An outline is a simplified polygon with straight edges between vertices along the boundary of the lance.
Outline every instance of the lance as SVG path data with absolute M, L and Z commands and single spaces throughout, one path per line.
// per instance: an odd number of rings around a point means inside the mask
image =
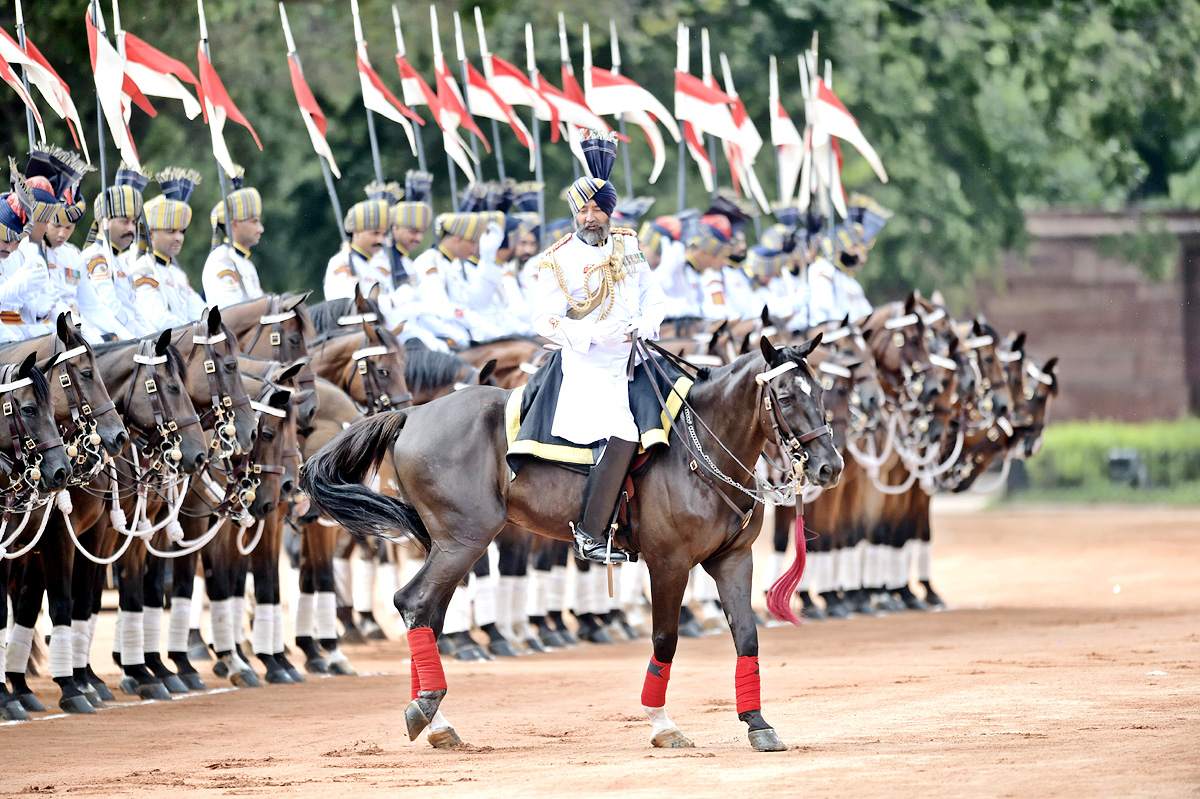
M 22 50 L 27 50 L 22 4 L 22 0 L 16 0 L 16 28 L 18 36 L 18 40 Z M 35 143 L 34 121 L 32 109 L 26 106 L 25 113 L 26 113 L 27 131 L 31 150 L 34 149 Z M 22 79 L 25 92 L 29 96 L 30 88 L 27 67 L 22 67 Z
M 317 153 L 335 217 L 335 223 L 340 233 L 343 242 L 348 241 L 348 234 L 344 231 L 342 210 L 336 192 L 330 167 L 324 156 Z M 303 74 L 301 62 L 297 52 L 284 5 L 280 1 L 279 9 L 289 57 L 295 60 L 298 69 Z
M 444 59 L 439 36 L 438 24 L 435 6 L 430 5 L 430 14 L 435 72 L 439 66 L 444 67 Z M 447 168 L 451 190 L 451 207 L 457 207 L 459 201 L 458 196 L 456 171 L 454 162 L 447 150 Z M 448 134 L 443 130 L 443 138 Z
M 471 118 L 468 96 L 469 92 L 469 75 L 459 13 L 455 11 L 453 15 L 454 20 L 456 51 L 460 65 L 460 73 L 462 77 L 462 101 L 464 110 L 467 116 Z M 482 174 L 477 139 L 474 135 L 469 135 L 474 162 L 475 179 L 478 183 L 482 181 Z
M 232 208 L 229 203 L 228 194 L 227 177 L 224 169 L 218 161 L 218 176 L 222 199 L 222 206 L 224 210 L 224 225 L 227 238 L 232 248 L 233 240 L 231 225 Z M 211 54 L 205 13 L 203 4 L 203 0 L 197 0 L 201 38 L 201 46 L 206 58 L 211 64 Z
M 565 18 L 563 12 L 559 12 L 558 18 L 560 51 L 560 61 L 565 73 L 574 76 L 573 67 L 571 63 L 567 41 L 565 23 Z M 571 161 L 573 172 L 573 180 L 578 179 L 581 175 L 579 165 L 576 158 L 572 157 Z M 568 136 L 574 135 L 568 123 Z M 564 81 L 564 93 L 567 88 Z M 568 137 L 568 144 L 572 141 Z
M 612 65 L 611 70 L 613 74 L 620 74 L 621 68 L 621 61 L 617 28 L 614 19 L 610 19 L 610 44 Z M 624 171 L 627 195 L 632 198 L 634 193 L 632 176 L 631 157 L 629 147 L 625 145 L 622 149 Z M 625 115 L 622 113 L 617 116 L 619 132 L 623 138 L 627 138 Z
M 535 178 L 538 184 L 538 212 L 543 231 L 547 222 L 545 215 L 544 177 L 542 151 L 540 136 L 540 125 L 538 117 L 535 97 L 535 103 L 531 108 L 531 125 L 535 150 Z M 527 22 L 525 27 L 527 71 L 533 88 L 538 89 L 540 81 L 535 59 L 533 32 L 531 23 Z
M 406 58 L 406 50 L 403 38 L 399 14 L 397 6 L 393 3 L 392 8 L 393 21 L 397 45 L 397 56 L 401 58 Z M 417 127 L 414 131 L 417 147 L 418 164 L 420 171 L 427 172 L 426 159 L 421 132 Z M 407 110 L 413 111 L 412 107 L 406 104 Z
M 484 76 L 486 80 L 491 80 L 492 72 L 488 47 L 480 8 L 476 6 L 474 11 L 480 50 L 484 69 Z M 506 179 L 506 175 L 503 157 L 499 123 L 496 119 L 491 119 L 491 125 L 493 142 L 499 178 L 502 182 Z M 458 29 L 458 17 L 456 11 L 456 33 Z M 465 52 L 462 52 L 463 61 L 465 65 Z
M 833 178 L 836 165 L 834 150 L 834 140 L 831 133 L 828 159 L 829 165 L 828 197 L 829 203 L 829 215 L 827 221 L 827 232 L 832 238 L 834 227 L 834 221 Z M 832 90 L 832 68 L 830 59 L 826 59 L 825 64 L 825 85 Z
M 686 206 L 686 169 L 687 147 L 685 137 L 681 136 L 678 146 L 677 204 L 679 212 L 683 212 Z M 689 53 L 688 30 L 683 24 L 679 22 L 677 34 L 677 58 L 676 71 L 687 73 L 689 67 Z M 675 111 L 678 115 L 678 103 Z
M 703 27 L 701 32 L 702 46 L 702 79 L 706 85 L 711 85 L 712 80 L 712 69 L 708 29 Z M 710 166 L 713 183 L 712 196 L 714 200 L 718 193 L 718 153 L 716 136 L 710 134 L 708 144 Z
M 364 104 L 368 125 L 368 130 L 375 176 L 378 182 L 383 183 L 383 173 L 373 111 Z M 359 11 L 358 0 L 351 0 L 351 5 L 356 43 L 358 50 L 365 52 L 366 48 L 366 43 L 362 28 Z
M 776 57 L 772 54 L 769 58 L 769 110 L 772 127 L 780 106 L 780 98 Z M 777 185 L 778 200 L 782 205 L 788 199 L 783 196 L 782 167 L 779 156 L 779 148 L 774 141 L 774 136 L 772 132 L 772 147 Z

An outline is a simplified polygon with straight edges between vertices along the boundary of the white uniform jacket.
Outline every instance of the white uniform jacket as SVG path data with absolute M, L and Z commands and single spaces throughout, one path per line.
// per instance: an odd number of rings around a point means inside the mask
M 132 274 L 134 283 L 135 298 L 141 315 L 161 329 L 185 325 L 199 318 L 204 308 L 204 302 L 191 288 L 185 273 L 172 259 L 168 259 L 156 252 L 146 254 L 135 263 Z
M 552 429 L 552 434 L 583 446 L 612 437 L 637 442 L 639 434 L 629 406 L 627 367 L 633 344 L 627 340 L 636 321 L 656 332 L 664 317 L 665 299 L 657 280 L 647 267 L 634 230 L 614 227 L 608 240 L 599 246 L 588 245 L 571 233 L 540 255 L 540 271 L 531 296 L 534 331 L 562 346 L 562 381 Z M 570 296 L 579 302 L 598 287 L 600 271 L 591 268 L 614 253 L 614 241 L 620 237 L 624 246 L 623 277 L 615 284 L 613 305 L 604 319 L 599 318 L 607 303 L 603 302 L 583 319 L 568 319 L 567 314 L 570 307 L 556 277 L 559 272 Z
M 6 343 L 42 335 L 52 331 L 46 320 L 54 305 L 53 285 L 50 280 L 45 260 L 35 245 L 27 238 L 20 242 L 16 250 L 0 261 L 0 323 L 0 343 Z
M 857 321 L 869 315 L 873 309 L 856 279 L 849 273 L 837 267 L 827 259 L 821 258 L 808 267 L 809 299 L 809 325 L 816 325 L 832 320 L 840 320 L 849 315 L 850 321 Z
M 227 242 L 213 249 L 209 254 L 202 273 L 202 285 L 208 305 L 222 308 L 264 296 L 255 265 L 249 260 L 249 251 Z
M 345 245 L 328 261 L 323 287 L 326 300 L 353 297 L 355 287 L 359 286 L 362 293 L 365 297 L 376 285 L 380 285 L 381 294 L 385 295 L 392 290 L 392 284 L 390 264 L 375 257 L 370 257 L 365 253 L 351 245 Z M 387 254 L 385 249 L 381 249 L 379 253 Z
M 418 280 L 420 299 L 426 306 L 428 314 L 438 317 L 449 331 L 457 329 L 463 332 L 450 336 L 460 344 L 466 344 L 469 339 L 481 340 L 496 335 L 495 326 L 487 319 L 497 300 L 496 290 L 503 271 L 494 263 L 469 264 L 453 258 L 439 246 L 430 249 L 416 258 L 412 264 Z
M 119 331 L 110 331 L 123 338 L 144 336 L 155 331 L 140 316 L 135 306 L 132 280 L 129 275 L 132 270 L 132 261 L 135 257 L 135 248 L 120 252 L 100 238 L 84 249 L 81 254 L 87 269 L 88 279 L 101 303 L 110 309 L 127 334 L 122 337 Z
M 137 337 L 120 322 L 113 308 L 102 301 L 88 276 L 83 254 L 70 243 L 64 243 L 48 252 L 48 262 L 51 280 L 56 296 L 56 303 L 53 316 L 61 312 L 70 312 L 75 322 L 81 324 L 84 337 L 93 344 L 101 342 L 106 334 L 124 340 Z

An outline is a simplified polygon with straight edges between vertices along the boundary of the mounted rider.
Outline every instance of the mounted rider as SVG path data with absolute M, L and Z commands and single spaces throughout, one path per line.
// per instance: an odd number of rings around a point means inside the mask
M 639 447 L 639 432 L 630 408 L 628 372 L 634 338 L 655 339 L 664 316 L 665 299 L 640 250 L 635 231 L 610 226 L 618 195 L 608 178 L 615 162 L 616 142 L 613 135 L 590 131 L 584 133 L 582 147 L 591 175 L 574 181 L 566 194 L 575 219 L 575 231 L 546 250 L 540 258 L 539 275 L 531 295 L 534 330 L 562 347 L 562 380 L 552 427 L 554 435 L 583 446 L 605 440 L 604 452 L 588 474 L 579 523 L 572 525 L 576 556 L 586 560 L 605 561 L 610 523 L 626 473 Z M 613 549 L 610 561 L 626 560 L 628 556 Z
M 809 309 L 809 324 L 815 325 L 848 317 L 854 322 L 870 315 L 873 309 L 856 277 L 856 273 L 866 262 L 868 252 L 892 213 L 865 196 L 856 195 L 850 198 L 847 222 L 835 231 L 833 237 L 821 236 L 817 239 L 818 258 L 809 266 L 808 279 L 810 292 Z
M 376 270 L 387 269 L 391 273 L 393 290 L 397 290 L 405 284 L 416 285 L 413 267 L 413 255 L 434 220 L 434 212 L 430 200 L 432 193 L 432 174 L 409 169 L 406 175 L 404 188 L 393 201 L 391 221 L 391 242 L 372 257 L 371 264 Z
M 392 291 L 393 270 L 391 263 L 375 258 L 379 253 L 385 251 L 386 239 L 391 227 L 392 206 L 399 201 L 402 190 L 397 182 L 382 184 L 373 182 L 365 188 L 368 199 L 357 203 L 348 210 L 343 223 L 343 229 L 350 238 L 328 262 L 323 284 L 325 299 L 352 298 L 356 286 L 365 296 L 377 284 L 385 295 Z
M 203 269 L 202 284 L 208 304 L 221 308 L 264 296 L 256 267 L 250 259 L 251 248 L 258 244 L 264 231 L 261 221 L 262 199 L 257 189 L 244 186 L 244 169 L 236 166 L 235 175 L 230 179 L 231 189 L 225 200 L 216 204 L 209 215 L 212 228 L 212 247 Z M 230 210 L 228 227 L 226 225 L 226 204 Z
M 148 245 L 143 213 L 143 192 L 151 177 L 143 171 L 131 169 L 122 164 L 117 170 L 114 181 L 96 200 L 93 210 L 94 220 L 87 236 L 82 256 L 87 268 L 87 277 L 100 301 L 112 311 L 122 328 L 104 331 L 122 339 L 135 338 L 153 333 L 157 328 L 140 315 L 135 303 L 133 282 L 131 276 L 134 264 Z

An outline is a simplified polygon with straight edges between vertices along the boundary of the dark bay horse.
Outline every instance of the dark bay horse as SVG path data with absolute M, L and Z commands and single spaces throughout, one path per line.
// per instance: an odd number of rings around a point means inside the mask
M 738 713 L 756 749 L 774 751 L 786 748 L 760 713 L 757 630 L 751 605 L 752 545 L 761 523 L 762 507 L 750 469 L 778 429 L 795 431 L 785 444 L 804 474 L 817 485 L 833 486 L 844 467 L 826 427 L 820 384 L 804 360 L 820 340 L 820 335 L 802 345 L 777 349 L 764 337 L 760 350 L 710 373 L 702 371 L 687 398 L 694 411 L 676 419 L 676 445 L 661 451 L 635 483 L 637 495 L 628 512 L 633 543 L 647 562 L 652 584 L 654 651 L 641 700 L 654 725 L 653 745 L 674 747 L 691 745 L 665 714 L 666 686 L 677 643 L 680 608 L 690 569 L 700 563 L 716 580 L 737 650 Z M 437 710 L 447 690 L 436 641 L 453 590 L 508 521 L 556 540 L 571 540 L 570 522 L 576 518 L 585 476 L 548 463 L 533 461 L 513 481 L 506 460 L 505 404 L 510 393 L 490 386 L 460 391 L 430 404 L 358 421 L 311 459 L 302 472 L 302 487 L 319 510 L 360 536 L 408 533 L 430 553 L 416 576 L 396 594 L 395 603 L 406 624 L 412 659 L 412 702 L 405 714 L 411 740 L 428 726 L 432 734 L 449 732 L 451 746 L 458 738 Z M 361 482 L 389 452 L 393 455 L 402 500 L 366 489 Z M 694 415 L 708 420 L 712 433 L 695 425 Z M 715 477 L 693 474 L 697 467 Z M 733 473 L 726 485 L 718 475 Z

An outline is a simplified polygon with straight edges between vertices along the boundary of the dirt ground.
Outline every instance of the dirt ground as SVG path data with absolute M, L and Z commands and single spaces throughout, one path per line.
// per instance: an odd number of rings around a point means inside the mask
M 409 795 L 543 797 L 611 792 L 629 796 L 712 796 L 895 797 L 904 795 L 1014 797 L 1200 797 L 1200 510 L 1042 508 L 1015 512 L 939 513 L 935 521 L 935 585 L 955 609 L 766 629 L 760 633 L 764 714 L 792 749 L 780 754 L 753 753 L 734 711 L 732 645 L 727 635 L 681 641 L 672 674 L 667 711 L 696 745 L 693 750 L 652 750 L 638 695 L 650 649 L 645 642 L 579 649 L 488 664 L 446 664 L 450 692 L 442 708 L 471 747 L 448 752 L 407 740 L 401 715 L 408 696 L 407 652 L 400 642 L 346 648 L 357 668 L 370 676 L 314 679 L 303 685 L 225 691 L 160 703 L 120 702 L 92 717 L 61 717 L 0 727 L 0 795 L 61 794 L 84 796 L 386 796 Z M 33 685 L 48 706 L 58 695 L 47 679 Z

